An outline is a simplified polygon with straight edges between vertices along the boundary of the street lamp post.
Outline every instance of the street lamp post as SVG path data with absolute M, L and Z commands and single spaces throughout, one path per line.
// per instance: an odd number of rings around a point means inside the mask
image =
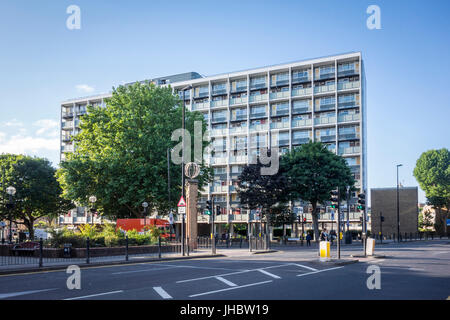
M 93 225 L 93 216 L 95 209 L 95 203 L 97 200 L 96 196 L 93 195 L 89 197 L 89 203 L 90 201 L 92 208 L 91 206 L 90 212 L 91 210 L 91 225 Z
M 397 172 L 397 239 L 399 243 L 400 241 L 400 225 L 399 208 L 399 172 L 399 167 L 403 166 L 401 165 L 403 164 L 399 164 L 396 166 Z
M 183 102 L 182 115 L 182 163 L 181 167 L 182 185 L 182 194 L 183 200 L 185 197 L 185 167 L 184 169 L 185 163 L 184 154 L 185 142 L 185 91 L 192 89 L 192 85 L 188 85 L 182 89 L 182 98 Z M 185 216 L 186 215 L 182 214 L 182 221 L 181 232 L 182 240 L 182 254 L 184 257 L 185 249 L 185 229 Z
M 14 207 L 13 196 L 14 196 L 16 192 L 16 188 L 9 186 L 6 190 L 6 191 L 9 196 L 9 202 L 7 206 L 9 209 L 9 243 L 12 243 L 12 210 Z

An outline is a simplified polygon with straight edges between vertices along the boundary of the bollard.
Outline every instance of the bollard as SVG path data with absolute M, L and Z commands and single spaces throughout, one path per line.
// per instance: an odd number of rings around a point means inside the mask
M 249 235 L 248 239 L 249 247 L 249 251 L 252 252 L 251 236 L 252 235 Z
M 89 241 L 89 237 L 87 237 L 86 242 L 86 263 L 89 264 L 90 262 L 90 254 Z
M 44 239 L 40 238 L 40 242 L 38 243 L 40 243 L 39 254 L 39 267 L 41 268 L 43 265 L 43 240 Z
M 128 246 L 129 244 L 128 239 L 128 235 L 126 235 L 125 242 L 126 242 L 125 246 L 126 244 L 125 249 L 125 260 L 127 261 L 129 260 L 128 251 Z
M 189 237 L 187 237 L 187 256 L 189 256 L 190 246 Z
M 161 259 L 161 238 L 162 237 L 158 236 L 158 258 Z
M 330 258 L 330 242 L 328 241 L 320 241 L 319 252 L 320 257 L 319 260 L 322 261 L 328 261 Z
M 240 248 L 242 248 L 242 245 L 243 239 L 241 236 L 240 241 Z

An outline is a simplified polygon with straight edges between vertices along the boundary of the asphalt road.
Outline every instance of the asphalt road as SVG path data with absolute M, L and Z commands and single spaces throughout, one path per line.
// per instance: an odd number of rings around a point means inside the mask
M 242 251 L 225 258 L 219 258 L 143 263 L 125 265 L 94 267 L 81 269 L 81 289 L 68 289 L 66 283 L 70 275 L 64 271 L 56 271 L 0 276 L 0 299 L 51 299 L 63 300 L 132 299 L 165 300 L 177 299 L 192 300 L 212 299 L 217 300 L 250 300 L 351 299 L 447 299 L 450 295 L 450 245 L 447 241 L 415 242 L 398 245 L 394 244 L 382 246 L 377 253 L 386 255 L 385 259 L 361 259 L 358 263 L 342 266 L 317 262 L 317 250 L 290 247 L 274 253 L 259 255 L 251 255 Z M 368 266 L 378 265 L 380 272 L 380 289 L 367 289 L 367 278 L 373 274 L 367 274 Z M 345 247 L 342 256 L 347 256 L 358 251 L 358 247 Z

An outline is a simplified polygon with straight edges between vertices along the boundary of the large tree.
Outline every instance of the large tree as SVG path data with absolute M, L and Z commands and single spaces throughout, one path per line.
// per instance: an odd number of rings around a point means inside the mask
M 54 218 L 68 210 L 71 206 L 70 202 L 62 198 L 62 190 L 55 176 L 56 169 L 52 167 L 49 161 L 45 159 L 38 158 L 20 155 L 2 154 L 0 157 L 0 167 L 1 181 L 0 191 L 2 195 L 3 205 L 1 206 L 0 219 L 9 219 L 12 213 L 12 220 L 16 223 L 23 224 L 27 227 L 31 239 L 34 239 L 34 224 L 37 219 L 44 217 Z M 15 205 L 11 212 L 5 206 L 10 200 L 6 193 L 6 188 L 9 186 L 16 188 L 16 193 L 12 199 Z
M 354 184 L 354 180 L 350 170 L 344 158 L 329 151 L 326 146 L 320 142 L 310 142 L 294 149 L 281 157 L 280 166 L 280 170 L 287 179 L 286 189 L 289 194 L 290 201 L 300 199 L 310 202 L 312 207 L 312 216 L 315 239 L 319 239 L 318 222 L 319 209 L 318 204 L 324 204 L 331 199 L 331 191 L 337 188 L 341 190 L 341 196 L 344 197 L 348 185 L 353 189 Z
M 416 166 L 413 173 L 421 188 L 425 193 L 429 204 L 434 206 L 438 210 L 435 222 L 437 231 L 447 233 L 446 221 L 450 204 L 450 151 L 445 148 L 437 150 L 430 150 L 421 154 L 420 158 L 416 161 Z M 445 206 L 446 210 L 442 210 Z
M 87 205 L 89 196 L 94 194 L 97 199 L 96 205 L 100 212 L 111 218 L 126 217 L 143 217 L 142 202 L 147 201 L 150 212 L 155 209 L 160 214 L 166 214 L 169 208 L 174 208 L 181 193 L 181 164 L 176 165 L 171 160 L 170 181 L 171 201 L 168 200 L 167 157 L 167 150 L 175 147 L 181 141 L 171 141 L 173 131 L 182 128 L 182 108 L 180 98 L 173 94 L 170 87 L 159 87 L 149 83 L 136 83 L 114 89 L 111 98 L 106 99 L 106 108 L 88 106 L 88 113 L 82 118 L 81 131 L 75 138 L 76 150 L 73 154 L 68 154 L 68 160 L 61 163 L 59 178 L 66 198 L 76 201 L 80 205 Z M 186 111 L 186 128 L 191 134 L 191 150 L 194 150 L 194 122 L 199 120 L 202 132 L 206 131 L 206 123 L 201 113 Z M 202 165 L 199 180 L 200 189 L 209 178 L 210 170 Z M 207 147 L 208 141 L 202 141 L 201 148 Z M 186 163 L 194 159 L 186 159 Z

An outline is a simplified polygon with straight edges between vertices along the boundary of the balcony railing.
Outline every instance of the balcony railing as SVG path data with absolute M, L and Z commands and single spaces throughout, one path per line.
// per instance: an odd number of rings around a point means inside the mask
M 339 77 L 348 76 L 356 75 L 358 74 L 358 70 L 357 72 L 355 68 L 346 70 L 343 71 L 338 69 L 338 75 Z
M 342 122 L 359 121 L 360 119 L 360 114 L 358 113 L 356 114 L 350 114 L 342 115 L 338 115 L 338 122 Z
M 272 122 L 270 126 L 272 130 L 273 129 L 278 129 L 289 128 L 289 122 Z
M 308 113 L 312 111 L 312 108 L 309 106 L 305 107 L 300 107 L 294 108 L 292 109 L 292 113 L 295 114 Z
M 314 123 L 318 125 L 321 124 L 335 124 L 336 122 L 336 118 L 335 116 L 333 117 L 319 117 L 314 119 Z
M 230 90 L 232 94 L 233 93 L 243 92 L 247 91 L 247 86 L 240 86 L 242 87 L 237 87 L 234 89 L 232 89 Z
M 213 192 L 224 193 L 226 193 L 228 191 L 228 187 L 226 186 L 217 186 L 213 188 Z
M 242 121 L 247 120 L 247 116 L 245 113 L 244 115 L 240 115 L 232 116 L 230 120 L 233 121 Z
M 233 127 L 229 129 L 229 132 L 232 133 L 246 133 L 247 131 L 247 127 Z
M 292 96 L 304 96 L 311 95 L 312 93 L 312 89 L 311 87 L 309 88 L 293 89 L 292 92 Z
M 249 156 L 231 156 L 230 159 L 230 163 L 247 163 L 248 157 Z
M 229 129 L 225 128 L 223 129 L 214 129 L 210 131 L 211 136 L 216 136 L 227 135 L 227 130 Z
M 211 120 L 212 123 L 227 122 L 227 117 L 213 117 Z
M 354 146 L 356 147 L 351 147 L 341 148 L 340 146 L 339 151 L 339 155 L 352 154 L 356 154 L 360 153 L 360 146 Z
M 326 73 L 320 73 L 316 78 L 316 80 L 328 79 L 336 77 L 335 76 L 335 72 L 330 72 Z
M 323 111 L 334 110 L 335 108 L 335 103 L 329 103 L 327 104 L 322 104 L 316 105 L 315 110 L 316 111 Z
M 307 76 L 305 77 L 306 76 L 301 77 L 297 77 L 293 76 L 292 79 L 292 84 L 300 83 L 305 82 L 310 82 L 311 80 L 311 78 Z
M 267 118 L 267 113 L 263 112 L 259 112 L 261 113 L 251 113 L 250 115 L 250 119 L 254 119 Z
M 271 81 L 271 86 L 284 86 L 289 84 L 289 80 L 288 77 L 286 79 L 282 79 L 274 81 Z
M 193 98 L 202 98 L 207 97 L 209 96 L 209 92 L 208 91 L 202 91 L 204 92 L 199 92 L 193 96 L 195 97 Z
M 331 85 L 315 86 L 314 89 L 314 93 L 324 93 L 336 91 L 335 90 L 336 87 L 335 84 L 329 84 Z
M 358 139 L 360 138 L 360 134 L 358 133 L 340 133 L 339 135 L 339 139 L 342 140 L 354 139 Z
M 222 89 L 218 89 L 214 90 L 213 88 L 212 92 L 212 95 L 222 95 L 227 94 L 227 90 L 224 88 Z
M 268 129 L 268 125 L 266 124 L 260 124 L 258 125 L 254 125 L 250 126 L 250 130 L 249 130 L 250 132 L 259 131 L 267 130 Z
M 192 109 L 193 111 L 197 110 L 201 110 L 208 109 L 209 107 L 209 102 L 204 102 L 200 103 L 193 103 L 192 105 Z
M 310 139 L 309 137 L 302 137 L 300 138 L 294 138 L 292 139 L 292 143 L 293 145 L 302 144 L 308 143 Z
M 74 150 L 73 145 L 65 145 L 67 146 L 62 146 L 61 148 L 62 152 L 73 152 Z
M 263 83 L 254 83 L 252 84 L 251 82 L 250 87 L 251 90 L 258 89 L 262 89 L 267 87 L 267 83 L 265 82 Z
M 249 101 L 250 102 L 256 102 L 263 101 L 267 101 L 268 97 L 268 94 L 261 94 L 259 95 L 251 95 Z
M 62 112 L 62 117 L 66 118 L 71 117 L 73 117 L 74 113 L 72 112 Z
M 292 127 L 298 127 L 311 126 L 312 124 L 312 119 L 303 119 L 301 120 L 292 120 Z
M 290 94 L 289 91 L 282 91 L 280 92 L 274 92 L 270 93 L 270 98 L 271 100 L 274 99 L 289 98 Z
M 351 101 L 347 102 L 342 102 L 338 104 L 338 109 L 342 109 L 358 107 L 361 105 L 355 101 Z
M 316 139 L 317 141 L 324 142 L 332 142 L 336 140 L 336 136 L 334 135 L 325 135 L 323 136 L 317 136 Z
M 217 100 L 211 101 L 211 108 L 215 107 L 226 106 L 228 105 L 228 100 L 224 99 L 225 100 Z
M 344 82 L 338 83 L 338 90 L 345 90 L 359 88 L 360 84 L 360 82 L 358 81 L 352 81 L 350 82 Z
M 214 164 L 226 164 L 227 162 L 227 158 L 225 157 L 219 157 L 221 158 L 216 157 L 212 157 L 211 159 L 211 163 Z
M 245 104 L 247 103 L 247 97 L 241 97 L 237 98 L 230 98 L 230 102 L 229 103 L 230 105 Z
M 72 129 L 74 125 L 74 122 L 70 121 L 72 122 L 62 122 L 62 129 Z
M 289 115 L 289 109 L 287 108 L 283 108 L 285 109 L 276 109 L 274 112 L 272 109 L 271 116 L 282 116 Z

